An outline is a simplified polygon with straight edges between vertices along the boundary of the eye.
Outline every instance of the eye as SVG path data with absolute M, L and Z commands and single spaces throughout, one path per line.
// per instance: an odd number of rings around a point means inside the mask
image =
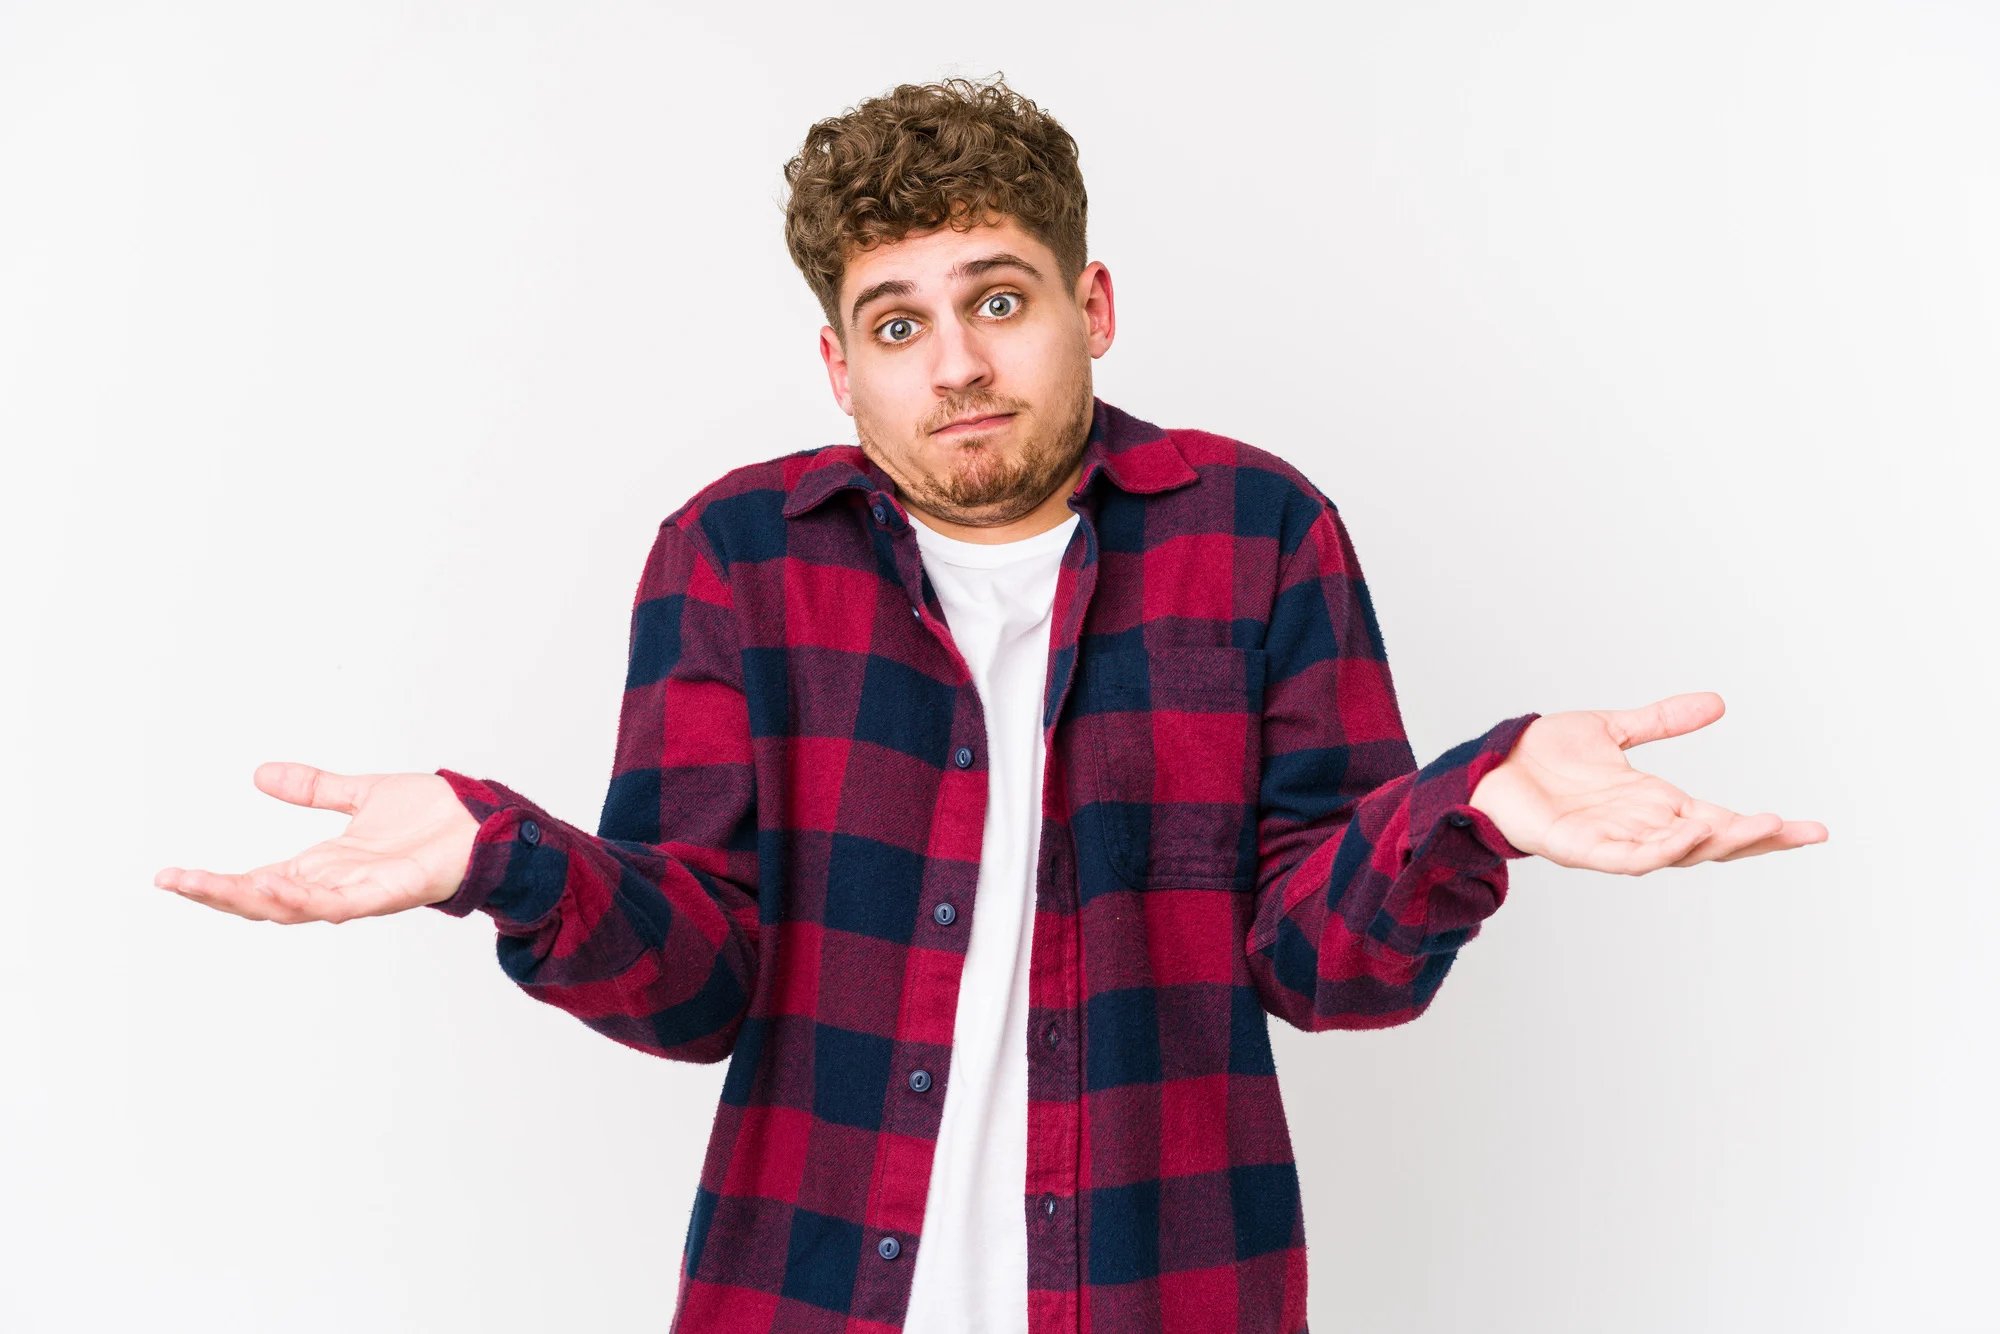
M 980 310 L 984 315 L 994 318 L 1004 318 L 1014 313 L 1021 305 L 1021 297 L 1014 293 L 996 293 L 983 300 Z
M 907 341 L 914 336 L 916 326 L 911 319 L 899 317 L 888 321 L 877 329 L 878 337 L 893 343 Z

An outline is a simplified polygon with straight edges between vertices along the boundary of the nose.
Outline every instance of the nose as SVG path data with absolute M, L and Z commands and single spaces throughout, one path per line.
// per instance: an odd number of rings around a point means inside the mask
M 933 335 L 932 346 L 936 354 L 933 369 L 933 387 L 942 396 L 973 389 L 989 387 L 992 377 L 992 367 L 978 331 L 959 318 L 954 317 L 940 322 Z

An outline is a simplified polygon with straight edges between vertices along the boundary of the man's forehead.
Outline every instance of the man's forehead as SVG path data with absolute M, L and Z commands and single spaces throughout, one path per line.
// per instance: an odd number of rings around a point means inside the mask
M 1053 257 L 1045 245 L 1010 217 L 961 230 L 941 227 L 863 249 L 851 248 L 846 257 L 842 277 L 843 303 L 851 303 L 856 295 L 886 282 L 908 283 L 914 291 L 952 281 L 956 269 L 960 275 L 995 267 L 982 261 L 995 260 L 1016 262 L 1042 275 L 1053 271 Z

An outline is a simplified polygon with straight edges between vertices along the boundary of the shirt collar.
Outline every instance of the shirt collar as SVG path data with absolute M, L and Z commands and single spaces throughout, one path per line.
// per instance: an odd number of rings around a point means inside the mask
M 1120 489 L 1134 494 L 1156 494 L 1198 481 L 1200 475 L 1188 463 L 1170 433 L 1094 398 L 1092 425 L 1075 494 L 1085 494 L 1100 470 Z M 839 491 L 850 489 L 895 494 L 893 480 L 857 445 L 835 445 L 813 452 L 812 460 L 791 488 L 782 512 L 789 519 L 812 510 Z

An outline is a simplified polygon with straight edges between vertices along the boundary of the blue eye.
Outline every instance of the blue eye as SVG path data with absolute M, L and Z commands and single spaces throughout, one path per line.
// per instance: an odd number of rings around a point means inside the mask
M 1017 294 L 1007 293 L 996 293 L 981 304 L 983 312 L 990 317 L 1003 318 L 1011 314 L 1018 308 L 1021 299 Z
M 878 332 L 889 341 L 894 342 L 907 341 L 914 333 L 914 324 L 910 319 L 900 317 L 885 323 Z

